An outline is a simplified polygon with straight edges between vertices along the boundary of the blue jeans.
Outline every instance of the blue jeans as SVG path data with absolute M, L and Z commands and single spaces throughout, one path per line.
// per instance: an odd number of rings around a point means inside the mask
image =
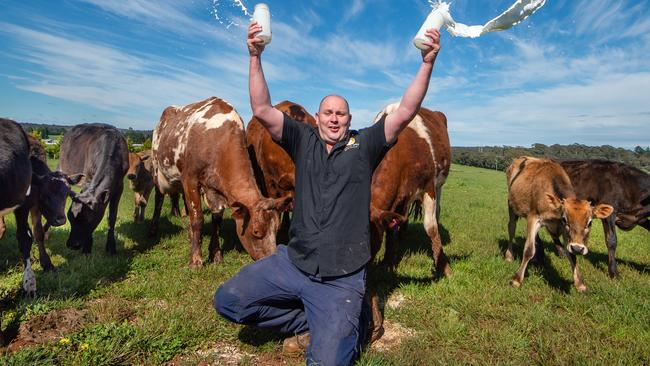
M 305 355 L 307 365 L 351 365 L 359 355 L 367 330 L 365 323 L 360 320 L 365 289 L 365 267 L 346 276 L 321 278 L 303 272 L 293 265 L 288 257 L 286 246 L 280 245 L 276 253 L 244 267 L 234 276 L 219 287 L 215 293 L 214 304 L 216 311 L 225 318 L 236 323 L 274 329 L 284 333 L 301 333 L 310 330 L 311 340 Z

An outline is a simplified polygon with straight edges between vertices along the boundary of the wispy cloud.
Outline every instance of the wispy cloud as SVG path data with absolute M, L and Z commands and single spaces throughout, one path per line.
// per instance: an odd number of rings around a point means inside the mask
M 210 95 L 217 95 L 239 105 L 247 105 L 247 90 L 241 88 L 243 78 L 241 74 L 232 73 L 227 64 L 216 65 L 224 72 L 208 77 L 189 71 L 164 59 L 158 59 L 151 56 L 135 56 L 118 49 L 66 35 L 60 35 L 38 31 L 6 23 L 0 23 L 0 28 L 18 41 L 23 46 L 12 56 L 31 66 L 31 71 L 26 71 L 27 76 L 13 79 L 17 88 L 92 106 L 119 114 L 131 115 L 138 127 L 151 127 L 151 120 L 156 118 L 166 105 L 186 103 L 202 99 Z M 143 112 L 148 118 L 142 118 Z M 39 71 L 33 71 L 35 66 Z

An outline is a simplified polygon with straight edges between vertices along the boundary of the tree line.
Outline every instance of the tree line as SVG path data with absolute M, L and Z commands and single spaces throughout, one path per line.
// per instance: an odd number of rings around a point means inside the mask
M 61 142 L 66 132 L 74 126 L 65 126 L 45 124 L 21 123 L 24 130 L 41 141 L 49 158 L 58 159 L 59 155 Z M 132 127 L 127 129 L 119 129 L 125 137 L 130 152 L 137 152 L 151 149 L 153 130 L 134 130 Z
M 632 150 L 605 145 L 599 146 L 589 146 L 580 144 L 562 145 L 557 144 L 547 145 L 537 143 L 528 148 L 522 147 L 500 146 L 472 147 L 452 147 L 452 162 L 458 164 L 500 170 L 505 170 L 515 158 L 523 155 L 561 160 L 580 159 L 602 159 L 622 162 L 641 169 L 650 172 L 650 147 L 637 146 Z

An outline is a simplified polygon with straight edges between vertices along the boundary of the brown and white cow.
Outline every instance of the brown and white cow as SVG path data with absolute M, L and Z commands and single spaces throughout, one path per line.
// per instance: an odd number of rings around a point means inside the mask
M 247 126 L 246 133 L 247 146 L 257 181 L 264 196 L 271 198 L 293 197 L 295 186 L 295 166 L 289 155 L 278 144 L 274 142 L 266 128 L 264 128 L 257 118 L 253 117 Z M 298 104 L 288 101 L 284 101 L 275 105 L 275 108 L 285 113 L 294 120 L 316 127 L 316 123 L 314 117 Z M 288 240 L 288 233 L 290 222 L 289 213 L 285 211 L 282 222 L 282 227 L 277 236 L 284 235 L 284 239 Z
M 165 109 L 154 131 L 152 156 L 155 176 L 160 192 L 156 192 L 156 201 L 152 225 L 157 225 L 162 202 L 160 195 L 183 192 L 189 212 L 189 234 L 191 249 L 189 265 L 194 268 L 202 265 L 200 230 L 204 221 L 201 206 L 201 195 L 212 214 L 212 235 L 210 243 L 208 261 L 219 262 L 223 260 L 219 242 L 219 227 L 225 207 L 230 206 L 236 224 L 237 235 L 246 250 L 255 261 L 276 251 L 275 237 L 279 224 L 279 214 L 289 202 L 289 198 L 270 199 L 263 197 L 256 183 L 247 150 L 242 120 L 232 105 L 219 98 L 212 97 L 202 101 L 181 107 L 172 106 Z
M 625 231 L 632 230 L 637 224 L 650 232 L 650 175 L 638 169 L 623 163 L 604 160 L 572 160 L 559 162 L 571 179 L 578 198 L 589 200 L 596 203 L 605 203 L 611 205 L 615 211 L 609 216 L 602 219 L 609 259 L 608 271 L 611 278 L 618 276 L 615 255 L 617 245 L 616 226 Z M 557 235 L 552 238 L 556 245 L 560 243 Z
M 536 249 L 535 242 L 539 230 L 543 226 L 555 236 L 563 235 L 566 242 L 566 255 L 572 268 L 574 285 L 579 292 L 587 291 L 576 262 L 576 255 L 586 255 L 588 251 L 587 242 L 593 218 L 607 218 L 613 211 L 613 207 L 606 204 L 599 204 L 594 207 L 588 200 L 578 199 L 570 178 L 559 164 L 551 160 L 528 157 L 521 157 L 514 160 L 506 170 L 508 189 L 509 223 L 508 225 L 509 243 L 505 256 L 508 261 L 513 261 L 512 246 L 515 233 L 517 219 L 524 216 L 527 220 L 527 237 L 520 266 L 511 280 L 511 285 L 519 287 L 523 281 L 527 264 L 535 254 Z
M 421 201 L 424 215 L 424 228 L 431 241 L 433 257 L 437 273 L 448 277 L 452 272 L 448 259 L 443 250 L 438 227 L 441 191 L 449 173 L 451 158 L 451 152 L 447 128 L 447 119 L 443 113 L 422 108 L 419 112 L 400 134 L 395 145 L 390 149 L 374 172 L 371 190 L 371 245 L 373 258 L 379 250 L 385 233 L 386 242 L 384 262 L 393 268 L 397 265 L 396 250 L 397 241 L 396 228 L 405 221 L 409 208 L 414 202 Z M 383 319 L 379 308 L 378 297 L 374 292 L 371 296 L 373 312 L 373 340 L 381 336 Z M 388 106 L 377 115 L 376 122 L 385 114 L 393 112 L 398 106 L 397 102 Z

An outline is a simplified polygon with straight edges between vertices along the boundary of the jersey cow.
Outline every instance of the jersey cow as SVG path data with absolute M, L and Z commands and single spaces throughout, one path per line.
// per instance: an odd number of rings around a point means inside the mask
M 91 252 L 93 240 L 92 233 L 102 220 L 105 210 L 109 207 L 106 251 L 111 254 L 116 254 L 116 247 L 114 230 L 117 217 L 119 203 L 123 189 L 123 180 L 129 166 L 127 143 L 122 134 L 115 127 L 104 124 L 82 124 L 74 127 L 65 135 L 61 144 L 59 170 L 67 174 L 84 174 L 81 193 L 73 197 L 67 216 L 71 225 L 71 231 L 66 244 L 70 248 L 76 250 L 80 249 L 87 254 Z
M 246 127 L 246 139 L 249 153 L 257 181 L 263 195 L 272 198 L 293 197 L 295 186 L 295 166 L 289 155 L 278 144 L 274 142 L 269 133 L 254 116 Z M 284 101 L 275 105 L 275 108 L 285 113 L 294 120 L 316 127 L 315 119 L 301 105 L 288 101 Z M 289 212 L 284 212 L 281 231 L 288 241 L 289 217 Z
M 150 157 L 151 151 L 145 151 L 138 153 L 129 153 L 129 168 L 126 175 L 130 186 L 134 193 L 134 222 L 139 223 L 143 222 L 145 210 L 149 197 L 154 185 L 152 174 L 152 166 Z
M 538 231 L 544 225 L 553 236 L 564 236 L 566 243 L 566 255 L 572 269 L 574 285 L 579 293 L 587 290 L 576 262 L 576 255 L 586 255 L 588 251 L 587 242 L 593 218 L 605 219 L 613 213 L 613 207 L 606 204 L 593 205 L 587 200 L 577 198 L 576 191 L 568 175 L 558 163 L 551 160 L 528 157 L 521 157 L 514 160 L 507 170 L 509 221 L 508 225 L 509 243 L 505 256 L 508 261 L 513 261 L 512 246 L 518 217 L 525 217 L 527 221 L 527 238 L 525 242 L 521 264 L 511 281 L 511 285 L 518 287 L 523 281 L 527 264 L 535 254 L 535 243 Z
M 210 243 L 208 261 L 220 263 L 223 259 L 219 243 L 219 229 L 225 207 L 230 206 L 236 225 L 237 234 L 242 244 L 251 257 L 256 260 L 276 252 L 275 237 L 279 224 L 279 212 L 285 208 L 290 198 L 270 199 L 264 198 L 256 184 L 246 146 L 242 119 L 234 108 L 227 102 L 216 97 L 212 97 L 196 103 L 180 107 L 173 106 L 165 109 L 154 131 L 152 154 L 155 178 L 160 192 L 157 192 L 152 227 L 157 226 L 162 203 L 161 195 L 183 192 L 189 212 L 190 267 L 198 267 L 202 265 L 200 233 L 203 221 L 203 213 L 201 207 L 201 195 L 212 214 L 212 235 Z
M 384 262 L 393 267 L 397 264 L 396 251 L 397 239 L 396 228 L 404 222 L 410 206 L 417 201 L 422 203 L 425 230 L 431 241 L 434 263 L 438 274 L 448 276 L 452 271 L 447 258 L 443 250 L 438 227 L 441 191 L 449 173 L 451 158 L 451 152 L 447 129 L 447 119 L 443 113 L 421 108 L 415 117 L 400 134 L 395 145 L 387 153 L 375 171 L 372 182 L 371 211 L 371 245 L 373 257 L 379 251 L 385 233 L 386 240 Z M 383 320 L 379 307 L 377 294 L 372 293 L 371 298 L 374 328 L 372 338 L 376 339 L 381 335 Z M 398 103 L 387 105 L 378 115 L 375 121 L 397 109 Z
M 572 180 L 577 197 L 597 203 L 605 203 L 611 205 L 614 209 L 613 213 L 602 220 L 609 260 L 608 270 L 610 277 L 617 277 L 617 271 L 615 253 L 617 245 L 616 227 L 628 231 L 638 225 L 650 231 L 650 175 L 636 168 L 622 163 L 603 160 L 574 160 L 559 162 Z M 554 242 L 559 243 L 558 237 L 554 236 Z
M 22 285 L 26 294 L 33 296 L 36 292 L 36 280 L 31 266 L 30 255 L 33 235 L 28 226 L 28 214 L 32 213 L 32 222 L 39 246 L 41 264 L 45 270 L 54 269 L 43 245 L 43 229 L 40 223 L 42 213 L 46 218 L 49 225 L 59 226 L 65 224 L 65 218 L 64 214 L 66 199 L 70 191 L 68 177 L 60 172 L 51 172 L 44 161 L 44 152 L 39 141 L 26 135 L 20 126 L 12 120 L 0 119 L 0 218 L 13 211 L 16 219 L 16 235 L 20 248 L 24 269 Z

